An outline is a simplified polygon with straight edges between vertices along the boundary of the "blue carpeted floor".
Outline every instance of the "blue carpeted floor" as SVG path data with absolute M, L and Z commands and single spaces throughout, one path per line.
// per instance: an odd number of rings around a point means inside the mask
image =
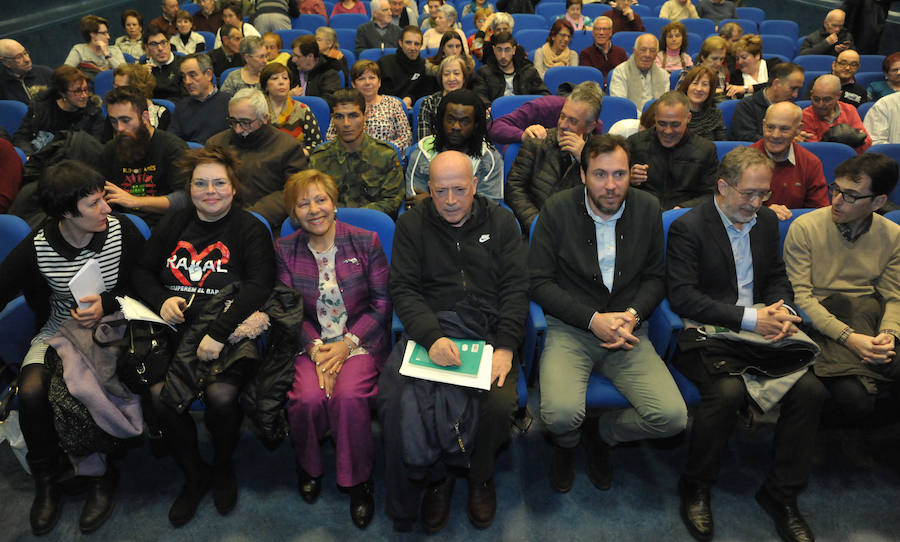
M 465 514 L 467 488 L 464 480 L 457 481 L 450 524 L 430 540 L 515 541 L 691 541 L 679 518 L 675 485 L 686 455 L 687 441 L 665 448 L 644 443 L 616 448 L 612 454 L 615 467 L 613 488 L 605 493 L 593 488 L 583 471 L 585 456 L 580 451 L 578 476 L 574 489 L 566 495 L 551 491 L 546 474 L 550 451 L 538 421 L 524 435 L 515 429 L 509 448 L 499 458 L 496 475 L 499 505 L 496 523 L 482 532 L 471 526 Z M 180 529 L 171 528 L 165 516 L 182 480 L 171 458 L 153 459 L 148 446 L 133 451 L 119 464 L 123 475 L 116 509 L 111 519 L 91 537 L 104 541 L 133 540 L 260 540 L 346 541 L 357 540 L 419 540 L 427 537 L 418 527 L 410 535 L 393 534 L 390 522 L 383 513 L 381 465 L 376 472 L 376 518 L 365 532 L 355 529 L 348 518 L 348 495 L 339 492 L 333 482 L 334 454 L 331 442 L 324 443 L 327 468 L 323 493 L 315 505 L 308 505 L 297 496 L 293 454 L 287 442 L 274 452 L 266 451 L 247 427 L 235 458 L 241 490 L 237 509 L 224 519 L 216 513 L 210 497 L 206 497 L 194 522 Z M 873 442 L 878 460 L 873 470 L 853 469 L 830 437 L 823 438 L 820 460 L 800 504 L 820 542 L 900 540 L 898 435 Z M 770 521 L 752 497 L 764 477 L 770 455 L 771 425 L 764 425 L 754 430 L 739 428 L 733 436 L 719 484 L 714 488 L 713 499 L 717 541 L 759 541 L 778 540 Z M 31 478 L 22 471 L 7 445 L 0 446 L 0 541 L 31 539 L 26 517 L 32 496 Z M 76 526 L 84 496 L 67 498 L 62 518 L 48 540 L 83 539 Z M 530 409 L 537 411 L 537 393 L 532 393 Z

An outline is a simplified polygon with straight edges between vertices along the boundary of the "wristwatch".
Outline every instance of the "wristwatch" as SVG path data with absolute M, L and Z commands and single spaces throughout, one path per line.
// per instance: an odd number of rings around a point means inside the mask
M 634 330 L 639 328 L 641 323 L 641 319 L 640 315 L 637 310 L 633 307 L 629 307 L 624 311 L 633 315 L 636 321 Z

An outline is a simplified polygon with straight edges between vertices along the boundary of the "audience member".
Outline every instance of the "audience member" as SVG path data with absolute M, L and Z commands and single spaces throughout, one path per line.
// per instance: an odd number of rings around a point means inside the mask
M 470 48 L 474 57 L 479 59 L 485 64 L 494 60 L 493 50 L 491 46 L 493 36 L 505 32 L 512 33 L 515 21 L 509 13 L 503 12 L 497 12 L 489 15 L 482 26 L 482 29 L 475 32 Z M 526 54 L 522 52 L 520 57 L 525 58 Z
M 181 80 L 179 67 L 183 57 L 174 54 L 170 41 L 163 32 L 151 23 L 144 36 L 144 43 L 147 54 L 146 64 L 150 67 L 151 72 L 156 80 L 156 86 L 153 97 L 173 101 L 177 101 L 186 94 Z
M 595 67 L 603 73 L 605 79 L 614 68 L 628 59 L 628 53 L 621 47 L 611 44 L 612 30 L 612 20 L 605 16 L 601 16 L 594 20 L 592 30 L 593 44 L 582 50 L 579 54 L 579 65 Z
M 444 4 L 444 0 L 428 0 L 424 3 L 427 8 L 427 16 L 423 16 L 419 27 L 423 33 L 429 29 L 435 27 L 435 19 L 439 9 Z
M 349 79 L 349 68 L 347 59 L 340 48 L 336 32 L 331 27 L 318 27 L 315 33 L 316 42 L 319 48 L 319 53 L 336 60 L 340 63 L 341 69 L 345 75 L 345 79 Z
M 457 26 L 457 11 L 451 4 L 445 3 L 438 8 L 435 18 L 435 25 L 423 33 L 423 47 L 429 49 L 438 49 L 445 33 L 450 32 L 456 33 L 460 38 L 463 44 L 464 53 L 468 54 L 468 47 L 465 34 Z M 388 0 L 381 0 L 386 2 Z
M 867 92 L 865 88 L 856 82 L 855 75 L 859 69 L 860 63 L 860 56 L 855 50 L 847 50 L 840 53 L 832 65 L 832 73 L 840 78 L 841 84 L 841 95 L 840 100 L 853 106 L 858 108 L 860 104 L 867 101 Z
M 718 26 L 723 19 L 733 19 L 738 17 L 737 15 L 735 2 L 728 0 L 699 0 L 697 7 L 697 13 L 700 18 L 704 18 L 712 20 Z
M 490 141 L 498 144 L 521 143 L 530 138 L 543 139 L 547 136 L 548 130 L 557 126 L 559 115 L 566 101 L 566 97 L 553 95 L 547 95 L 529 101 L 503 116 L 492 121 L 488 132 Z M 598 120 L 594 133 L 603 133 L 603 122 Z M 578 84 L 573 91 L 583 85 L 589 85 L 594 82 L 588 81 Z
M 145 66 L 134 64 L 124 64 L 114 69 L 113 88 L 132 86 L 138 89 L 147 99 L 147 104 L 150 122 L 153 127 L 162 130 L 167 130 L 171 122 L 172 114 L 166 107 L 152 102 L 153 93 L 156 86 L 156 79 L 147 70 Z M 103 135 L 112 138 L 112 125 L 107 123 L 109 130 Z
M 286 67 L 278 63 L 270 63 L 262 71 L 260 77 L 260 86 L 266 96 L 270 121 L 275 126 L 295 138 L 303 147 L 304 151 L 308 156 L 311 151 L 321 143 L 322 139 L 319 126 L 310 108 L 306 105 L 291 98 L 290 91 L 290 73 Z
M 192 15 L 188 12 L 184 10 L 179 10 L 176 15 L 176 24 L 177 32 L 171 36 L 170 41 L 176 51 L 186 55 L 205 51 L 206 47 L 206 42 L 204 37 L 193 30 L 193 22 Z
M 871 137 L 873 144 L 900 143 L 900 93 L 895 92 L 880 99 L 870 108 L 864 120 L 864 127 Z
M 646 31 L 640 16 L 635 13 L 631 7 L 635 3 L 634 0 L 617 0 L 613 6 L 613 8 L 606 11 L 601 15 L 611 18 L 613 25 L 613 33 L 624 31 Z
M 557 126 L 546 131 L 545 137 L 532 137 L 530 135 L 540 136 L 543 130 L 532 126 L 525 131 L 529 137 L 523 137 L 523 143 L 509 172 L 507 183 L 506 200 L 522 226 L 522 231 L 530 231 L 531 224 L 550 196 L 565 189 L 578 186 L 581 181 L 579 166 L 585 141 L 596 128 L 602 105 L 602 90 L 596 82 L 586 82 L 577 86 L 566 99 L 557 119 Z
M 762 40 L 759 35 L 747 34 L 732 45 L 732 52 L 734 56 L 734 69 L 730 70 L 730 80 L 726 92 L 729 98 L 739 99 L 744 96 L 762 90 L 771 77 L 769 74 L 781 60 L 777 57 L 771 57 L 762 61 Z
M 233 95 L 244 88 L 260 89 L 259 81 L 260 73 L 267 63 L 267 57 L 264 40 L 260 37 L 249 36 L 242 39 L 240 45 L 240 53 L 243 59 L 242 67 L 233 71 L 219 84 L 220 90 Z
M 900 91 L 900 52 L 896 52 L 886 56 L 882 63 L 882 70 L 886 79 L 882 81 L 874 81 L 868 85 L 867 92 L 869 101 L 877 101 L 881 98 L 890 94 Z
M 283 205 L 282 188 L 290 175 L 307 168 L 308 158 L 297 140 L 271 124 L 265 95 L 257 89 L 241 89 L 228 102 L 228 119 L 231 129 L 215 134 L 207 140 L 206 145 L 224 147 L 233 151 L 241 161 L 237 172 L 243 186 L 242 202 L 245 207 L 260 214 L 274 227 L 280 227 L 286 216 Z
M 378 61 L 378 66 L 382 75 L 382 93 L 400 98 L 409 109 L 421 97 L 434 92 L 437 86 L 434 78 L 428 74 L 426 62 L 420 55 L 422 47 L 422 32 L 416 27 L 411 25 L 404 28 L 398 41 L 398 53 L 382 56 Z
M 724 39 L 732 46 L 743 37 L 743 27 L 736 22 L 732 21 L 720 26 L 718 29 L 719 37 Z
M 669 229 L 666 257 L 669 300 L 675 313 L 696 323 L 699 329 L 685 329 L 674 357 L 674 365 L 698 387 L 703 398 L 693 417 L 687 463 L 678 482 L 681 516 L 688 531 L 697 540 L 710 540 L 714 535 L 710 493 L 725 457 L 728 439 L 741 416 L 759 416 L 780 404 L 773 445 L 771 469 L 755 498 L 770 517 L 783 540 L 813 541 L 813 535 L 797 506 L 797 496 L 807 486 L 824 392 L 822 384 L 809 369 L 813 352 L 776 354 L 780 348 L 769 345 L 796 335 L 801 319 L 791 307 L 793 295 L 781 256 L 778 218 L 762 204 L 769 194 L 774 163 L 756 149 L 738 147 L 727 154 L 718 169 L 715 196 L 674 221 Z M 766 341 L 753 350 L 732 332 L 715 341 L 698 341 L 701 330 L 717 331 L 721 326 Z M 795 340 L 812 347 L 807 336 Z M 771 376 L 761 382 L 759 374 Z M 720 347 L 728 354 L 715 352 Z
M 534 54 L 534 66 L 542 79 L 547 70 L 553 67 L 568 66 L 578 66 L 578 54 L 569 48 L 570 41 L 574 32 L 572 25 L 567 19 L 557 19 L 551 26 L 547 40 Z M 548 89 L 555 93 L 557 89 Z
M 179 6 L 177 0 L 161 0 L 161 15 L 150 21 L 150 25 L 154 26 L 163 32 L 168 39 L 177 32 L 176 21 L 176 17 Z
M 398 317 L 406 332 L 388 358 L 379 380 L 377 404 L 384 440 L 386 510 L 396 531 L 410 531 L 418 516 L 426 533 L 438 533 L 448 522 L 456 474 L 447 470 L 447 466 L 463 466 L 468 483 L 468 517 L 474 526 L 484 529 L 493 523 L 496 513 L 496 492 L 493 479 L 496 455 L 508 440 L 517 397 L 517 352 L 524 337 L 528 308 L 527 251 L 513 216 L 476 193 L 476 182 L 469 157 L 459 151 L 445 151 L 433 159 L 428 186 L 432 196 L 399 217 L 394 239 L 389 290 Z M 445 366 L 461 365 L 460 350 L 450 337 L 485 341 L 493 346 L 489 392 L 458 386 L 437 385 L 426 380 L 402 377 L 398 372 L 408 337 L 425 349 L 433 362 Z M 469 409 L 462 423 L 475 429 L 460 436 L 463 453 L 447 453 L 441 444 L 430 444 L 422 434 L 422 450 L 415 452 L 418 442 L 409 440 L 408 424 L 424 424 L 425 431 L 439 430 L 425 414 L 428 405 L 446 401 Z
M 810 142 L 823 141 L 832 141 L 846 144 L 852 147 L 860 154 L 866 151 L 872 144 L 872 139 L 867 132 L 855 107 L 839 100 L 842 91 L 840 80 L 836 75 L 826 74 L 817 78 L 813 84 L 811 95 L 812 104 L 803 110 L 801 140 Z
M 278 30 L 287 30 L 291 29 L 291 19 L 299 17 L 300 13 L 296 0 L 256 0 L 255 5 L 255 13 L 253 19 L 254 24 L 258 31 L 262 33 L 271 32 Z
M 369 136 L 365 131 L 367 103 L 362 93 L 356 89 L 342 89 L 334 92 L 330 131 L 335 132 L 336 138 L 315 149 L 310 157 L 310 168 L 324 172 L 334 179 L 339 189 L 339 206 L 371 208 L 396 216 L 403 197 L 404 175 L 396 150 L 387 143 Z
M 121 23 L 126 33 L 115 40 L 114 44 L 121 51 L 137 60 L 145 53 L 143 42 L 143 27 L 144 23 L 142 15 L 136 10 L 132 9 L 125 9 L 121 15 Z
M 727 98 L 726 93 L 729 77 L 729 71 L 725 64 L 728 51 L 728 44 L 726 40 L 718 36 L 710 36 L 704 40 L 697 58 L 698 64 L 708 67 L 714 74 L 714 89 L 714 102 L 717 104 Z M 683 71 L 682 78 L 686 75 Z
M 53 70 L 46 66 L 34 65 L 31 60 L 30 53 L 17 41 L 10 39 L 0 39 L 0 90 L 0 99 L 20 101 L 28 105 L 42 88 L 50 85 Z
M 518 46 L 516 40 L 508 32 L 493 35 L 491 43 L 494 59 L 486 63 L 478 69 L 472 88 L 489 108 L 493 101 L 501 96 L 534 94 L 545 95 L 550 93 L 544 84 L 540 75 L 531 62 L 516 54 Z
M 106 143 L 100 168 L 106 179 L 106 201 L 114 208 L 137 214 L 152 224 L 157 223 L 158 215 L 183 208 L 186 204 L 183 181 L 174 163 L 188 148 L 185 142 L 173 134 L 154 128 L 150 122 L 146 96 L 135 87 L 127 86 L 111 90 L 105 97 L 109 120 L 115 132 L 114 139 Z
M 240 0 L 225 0 L 221 5 L 223 25 L 216 34 L 216 40 L 213 47 L 218 48 L 222 46 L 222 30 L 225 25 L 229 25 L 240 30 L 242 37 L 248 37 L 252 36 L 261 37 L 260 32 L 251 24 L 242 20 L 242 5 Z
M 475 63 L 473 59 L 466 53 L 463 47 L 464 38 L 461 38 L 455 31 L 445 32 L 436 53 L 433 56 L 426 59 L 426 67 L 429 73 L 440 85 L 439 68 L 444 58 L 455 55 L 460 57 L 467 66 L 470 72 L 474 72 Z
M 323 0 L 298 0 L 298 6 L 300 14 L 315 14 L 323 16 L 328 21 L 328 15 Z
M 38 93 L 31 102 L 27 112 L 18 129 L 13 135 L 13 144 L 29 155 L 37 152 L 51 142 L 63 136 L 63 132 L 81 131 L 86 132 L 99 139 L 103 137 L 104 121 L 100 97 L 91 93 L 87 76 L 79 70 L 65 64 L 57 68 L 51 76 L 49 88 Z
M 436 127 L 435 133 L 419 140 L 410 156 L 406 174 L 406 189 L 407 203 L 411 205 L 428 197 L 428 184 L 431 162 L 438 154 L 448 150 L 460 151 L 469 157 L 476 180 L 476 192 L 492 202 L 498 204 L 503 201 L 504 167 L 500 154 L 486 139 L 487 133 L 485 109 L 483 103 L 471 90 L 461 89 L 447 93 L 440 101 L 436 114 L 440 122 Z
M 557 17 L 557 20 L 564 19 L 572 25 L 574 31 L 590 31 L 592 28 L 592 19 L 583 15 L 582 10 L 583 3 L 582 0 L 566 0 L 565 7 L 565 13 Z
M 219 81 L 224 71 L 230 68 L 238 68 L 244 65 L 244 61 L 243 57 L 240 53 L 240 48 L 243 36 L 239 28 L 224 23 L 219 32 L 223 35 L 222 45 L 209 53 L 209 57 L 212 63 L 215 76 Z
M 658 40 L 651 34 L 643 34 L 635 40 L 633 53 L 627 61 L 620 64 L 613 69 L 609 85 L 609 95 L 627 98 L 636 105 L 638 111 L 642 111 L 645 104 L 658 98 L 669 89 L 670 81 L 669 73 L 655 64 L 658 48 Z
M 22 183 L 23 165 L 19 156 L 11 142 L 5 139 L 0 139 L 0 214 L 5 214 L 9 209 L 13 201 L 18 193 Z
M 88 74 L 93 75 L 101 71 L 112 69 L 126 62 L 122 53 L 115 45 L 109 47 L 109 25 L 106 19 L 93 15 L 86 15 L 80 19 L 80 31 L 85 43 L 76 44 L 70 50 L 63 64 L 79 69 Z
M 473 75 L 471 68 L 462 56 L 452 55 L 444 58 L 440 66 L 438 80 L 441 90 L 425 97 L 420 106 L 417 127 L 416 139 L 421 140 L 439 131 L 441 123 L 437 115 L 437 110 L 443 96 L 450 92 L 468 87 Z
M 341 62 L 329 56 L 321 54 L 316 37 L 307 35 L 298 37 L 293 41 L 291 59 L 298 75 L 296 77 L 297 84 L 291 91 L 292 96 L 313 96 L 322 98 L 330 103 L 333 92 L 341 88 L 340 73 L 344 70 Z
M 668 91 L 656 101 L 656 124 L 651 130 L 641 131 L 629 137 L 628 141 L 631 146 L 631 184 L 656 196 L 663 210 L 679 207 L 693 207 L 707 199 L 711 193 L 715 180 L 714 176 L 718 160 L 716 148 L 713 142 L 689 131 L 688 126 L 691 119 L 690 102 L 685 95 L 677 91 Z
M 391 11 L 392 23 L 396 25 L 400 28 L 404 28 L 411 24 L 415 25 L 418 20 L 418 8 L 415 2 L 408 0 L 389 0 L 389 6 Z M 464 7 L 463 16 L 467 13 Z
M 222 13 L 217 7 L 215 0 L 198 0 L 197 3 L 201 6 L 199 10 L 194 13 L 192 17 L 194 30 L 208 32 L 216 34 L 224 22 L 222 17 Z
M 722 113 L 715 104 L 715 95 L 713 89 L 715 73 L 707 67 L 702 65 L 693 68 L 682 78 L 677 90 L 688 97 L 690 104 L 691 118 L 688 127 L 689 132 L 703 138 L 713 141 L 722 141 L 726 139 L 726 128 Z
M 672 436 L 683 431 L 687 423 L 687 408 L 669 370 L 656 352 L 642 323 L 665 297 L 664 235 L 658 199 L 640 190 L 629 190 L 629 159 L 627 142 L 619 136 L 591 136 L 583 147 L 581 161 L 581 185 L 559 192 L 547 200 L 535 227 L 528 259 L 532 299 L 543 308 L 547 317 L 547 342 L 540 361 L 541 417 L 551 436 L 552 450 L 549 474 L 552 489 L 565 494 L 573 487 L 576 471 L 576 447 L 581 439 L 588 454 L 587 476 L 597 489 L 608 490 L 612 482 L 611 448 L 619 443 Z M 626 408 L 608 410 L 597 416 L 586 416 L 585 397 L 591 372 L 605 375 L 631 404 Z
M 365 15 L 367 14 L 365 6 L 361 0 L 339 0 L 332 9 L 329 17 L 332 17 L 337 14 L 354 13 Z
M 677 21 L 668 24 L 662 28 L 659 43 L 665 43 L 665 50 L 660 50 L 657 55 L 655 64 L 670 73 L 676 70 L 685 70 L 693 65 L 691 57 L 687 54 L 688 40 L 687 30 L 683 24 Z
M 387 0 L 373 0 L 372 10 L 373 12 L 371 20 L 357 27 L 355 41 L 355 52 L 358 57 L 365 49 L 393 47 L 401 40 L 401 27 L 392 23 L 390 15 L 390 8 Z
M 802 67 L 791 63 L 781 63 L 773 68 L 768 86 L 762 92 L 755 92 L 743 98 L 736 106 L 732 116 L 729 132 L 729 139 L 741 141 L 758 141 L 762 136 L 762 123 L 766 110 L 772 104 L 796 99 L 804 83 L 804 71 Z
M 699 16 L 697 9 L 693 4 L 691 0 L 667 0 L 661 7 L 658 16 L 664 18 L 668 19 L 674 22 L 689 18 L 698 18 Z
M 209 54 L 193 54 L 183 58 L 179 68 L 184 86 L 188 95 L 177 103 L 175 110 L 172 114 L 172 123 L 169 129 L 172 133 L 183 140 L 202 143 L 215 134 L 227 129 L 228 108 L 229 94 L 218 91 L 213 83 L 213 65 Z
M 795 139 L 800 133 L 802 111 L 800 107 L 790 101 L 769 105 L 762 123 L 763 133 L 762 138 L 750 146 L 765 153 L 775 164 L 770 188 L 771 194 L 765 204 L 776 213 L 779 220 L 786 220 L 792 217 L 791 209 L 826 207 L 830 204 L 822 163 L 816 155 L 796 143 Z
M 838 56 L 841 52 L 854 48 L 852 35 L 848 29 L 844 27 L 846 13 L 838 8 L 828 12 L 824 20 L 823 26 L 805 37 L 800 47 L 798 55 L 827 54 Z
M 266 32 L 262 37 L 265 46 L 267 63 L 279 63 L 285 66 L 287 66 L 291 58 L 291 54 L 282 50 L 284 46 L 281 36 L 273 32 Z

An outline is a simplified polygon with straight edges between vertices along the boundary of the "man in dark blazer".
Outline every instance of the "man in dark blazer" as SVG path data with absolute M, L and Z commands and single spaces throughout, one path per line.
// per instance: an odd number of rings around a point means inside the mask
M 586 141 L 579 157 L 582 185 L 561 191 L 548 199 L 535 226 L 529 257 L 532 298 L 546 310 L 548 324 L 547 339 L 540 363 L 541 416 L 552 437 L 553 449 L 550 468 L 550 484 L 558 492 L 568 492 L 574 483 L 576 447 L 582 437 L 588 452 L 587 474 L 594 486 L 603 490 L 610 488 L 612 473 L 609 450 L 617 443 L 675 435 L 683 430 L 687 421 L 686 405 L 667 368 L 653 348 L 642 320 L 648 318 L 664 296 L 664 237 L 658 199 L 644 191 L 630 189 L 628 144 L 622 137 L 596 134 Z M 608 411 L 586 421 L 585 395 L 590 375 L 594 370 L 606 376 L 631 403 L 631 407 Z
M 774 342 L 796 332 L 799 319 L 790 307 L 794 297 L 780 252 L 778 220 L 774 212 L 762 205 L 769 196 L 774 163 L 757 149 L 739 147 L 725 156 L 717 172 L 715 196 L 677 219 L 670 227 L 667 250 L 668 295 L 673 309 L 684 318 L 737 330 L 753 331 Z M 729 437 L 741 411 L 749 410 L 748 392 L 744 379 L 727 372 L 718 372 L 695 350 L 683 350 L 681 341 L 673 363 L 698 386 L 702 397 L 691 431 L 689 458 L 679 484 L 682 518 L 690 533 L 699 540 L 710 540 L 714 534 L 710 503 L 710 487 L 715 483 Z M 773 464 L 764 484 L 755 495 L 758 502 L 773 520 L 783 540 L 812 541 L 814 536 L 797 507 L 796 497 L 807 484 L 814 440 L 825 389 L 811 371 L 790 373 L 796 380 L 780 398 L 781 409 L 775 432 Z

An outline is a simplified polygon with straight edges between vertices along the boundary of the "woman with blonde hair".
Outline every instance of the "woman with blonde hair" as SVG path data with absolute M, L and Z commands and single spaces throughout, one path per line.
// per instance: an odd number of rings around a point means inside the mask
M 166 107 L 152 103 L 153 92 L 156 86 L 156 79 L 145 66 L 134 64 L 123 64 L 114 69 L 113 89 L 123 86 L 134 86 L 147 97 L 148 109 L 151 125 L 162 130 L 166 130 L 171 122 L 171 113 Z

